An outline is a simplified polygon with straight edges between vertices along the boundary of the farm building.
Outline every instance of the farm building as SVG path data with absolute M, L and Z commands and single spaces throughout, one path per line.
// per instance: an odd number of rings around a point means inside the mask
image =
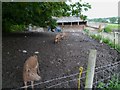
M 87 21 L 84 21 L 79 18 L 79 17 L 72 16 L 70 17 L 64 17 L 56 18 L 57 20 L 58 25 L 63 25 L 61 26 L 68 25 L 72 25 L 70 26 L 75 25 L 86 25 L 87 23 Z

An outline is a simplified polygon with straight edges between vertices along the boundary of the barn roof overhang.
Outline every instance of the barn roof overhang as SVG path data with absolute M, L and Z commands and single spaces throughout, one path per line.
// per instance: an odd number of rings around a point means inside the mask
M 82 20 L 81 21 L 80 17 L 71 16 L 69 17 L 55 17 L 55 18 L 57 21 L 57 23 L 64 23 L 77 22 L 86 22 Z

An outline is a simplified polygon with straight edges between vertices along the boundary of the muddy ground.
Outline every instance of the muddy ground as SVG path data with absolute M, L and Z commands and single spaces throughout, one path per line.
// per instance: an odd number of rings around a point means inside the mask
M 40 53 L 36 54 L 38 55 L 39 61 L 42 80 L 34 83 L 42 82 L 48 80 L 54 79 L 55 78 L 64 76 L 77 73 L 79 72 L 79 68 L 81 65 L 84 69 L 84 71 L 86 70 L 87 66 L 89 51 L 91 49 L 96 49 L 97 51 L 96 67 L 102 66 L 106 65 L 110 63 L 114 63 L 116 58 L 118 57 L 118 53 L 117 51 L 112 49 L 104 43 L 102 44 L 95 40 L 90 38 L 86 35 L 85 35 L 80 32 L 69 32 L 66 38 L 63 40 L 58 44 L 54 44 L 54 38 L 56 34 L 57 33 L 47 32 L 43 32 L 39 33 L 31 33 L 4 35 L 3 34 L 2 49 L 2 80 L 3 88 L 18 88 L 23 86 L 22 75 L 23 65 L 25 61 L 29 56 L 34 55 L 36 51 Z M 77 81 L 72 82 L 67 84 L 68 85 L 64 84 L 57 86 L 59 88 L 77 88 Z M 64 81 L 66 79 L 62 79 L 57 81 L 46 84 L 42 84 L 34 87 L 40 88 L 44 88 L 48 87 L 53 84 Z M 24 50 L 28 52 L 25 53 Z

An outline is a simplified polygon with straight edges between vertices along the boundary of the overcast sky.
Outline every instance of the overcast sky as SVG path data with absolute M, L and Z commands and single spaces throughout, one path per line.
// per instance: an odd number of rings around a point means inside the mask
M 86 2 L 90 4 L 92 8 L 93 9 L 90 9 L 86 12 L 83 13 L 89 17 L 87 18 L 97 18 L 102 17 L 100 18 L 107 17 L 111 17 L 118 16 L 118 3 L 120 0 L 82 0 L 82 2 Z M 77 2 L 80 0 L 72 0 L 72 2 Z

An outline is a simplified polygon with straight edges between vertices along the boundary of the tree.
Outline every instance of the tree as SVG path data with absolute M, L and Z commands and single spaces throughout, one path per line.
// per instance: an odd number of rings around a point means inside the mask
M 46 27 L 48 23 L 45 22 L 50 22 L 48 21 L 52 20 L 52 16 L 56 16 L 58 17 L 63 15 L 65 16 L 69 14 L 65 12 L 68 11 L 69 7 L 65 2 L 23 2 L 25 3 L 19 2 L 20 3 L 16 2 L 9 2 L 5 3 L 4 1 L 2 8 L 3 10 L 2 9 L 2 14 L 3 18 L 2 16 L 3 21 L 2 19 L 3 27 L 3 31 L 8 31 L 6 32 L 10 31 L 10 29 L 12 25 L 16 25 L 16 24 L 18 25 L 23 24 L 27 25 L 31 23 L 34 25 L 44 27 Z
M 120 24 L 120 17 L 118 17 L 118 24 Z
M 88 3 L 84 4 L 80 4 L 80 2 L 77 3 L 72 5 L 68 5 L 64 2 L 18 2 L 20 3 L 16 2 L 3 2 L 2 5 L 2 17 L 3 15 L 2 19 L 3 31 L 7 32 L 11 32 L 11 29 L 13 25 L 17 25 L 17 28 L 20 24 L 20 26 L 23 25 L 27 26 L 28 24 L 32 23 L 32 25 L 40 26 L 41 27 L 45 27 L 49 24 L 53 27 L 55 27 L 56 23 L 55 23 L 56 21 L 51 17 L 56 16 L 56 17 L 67 16 L 73 15 L 77 16 L 80 16 L 82 11 L 84 10 L 87 11 L 89 7 L 90 9 L 91 7 Z M 18 28 L 17 30 L 19 30 Z M 73 8 L 75 9 L 72 9 Z
M 81 20 L 85 21 L 87 18 L 87 16 L 85 15 L 80 15 Z
M 87 16 L 82 14 L 83 11 L 89 11 L 87 10 L 91 9 L 91 5 L 88 3 L 82 3 L 81 1 L 83 0 L 80 0 L 80 2 L 75 2 L 77 3 L 71 4 L 70 3 L 71 8 L 71 12 L 72 16 L 76 16 L 79 17 L 84 20 L 88 17 Z
M 109 19 L 111 23 L 115 23 L 117 18 L 113 17 L 112 17 Z

